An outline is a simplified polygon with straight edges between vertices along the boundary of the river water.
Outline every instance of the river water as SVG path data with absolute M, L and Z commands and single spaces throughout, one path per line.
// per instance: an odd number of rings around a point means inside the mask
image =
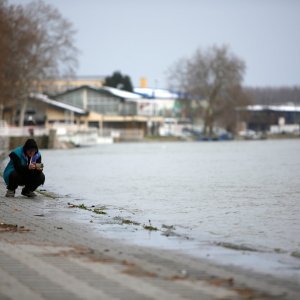
M 208 142 L 190 143 L 131 143 L 100 145 L 96 147 L 67 150 L 51 150 L 43 151 L 46 177 L 46 188 L 68 196 L 72 203 L 106 208 L 108 215 L 95 215 L 90 212 L 79 213 L 81 222 L 91 222 L 91 230 L 97 230 L 101 235 L 143 245 L 175 249 L 223 263 L 242 265 L 256 270 L 300 278 L 300 259 L 295 257 L 300 254 L 300 140 L 261 141 Z M 122 225 L 121 220 L 125 219 L 156 227 L 160 230 L 151 232 L 132 224 Z

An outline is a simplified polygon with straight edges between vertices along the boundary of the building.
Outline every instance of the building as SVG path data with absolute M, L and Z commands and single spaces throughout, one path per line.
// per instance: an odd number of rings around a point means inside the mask
M 55 94 L 64 92 L 68 90 L 70 90 L 83 86 L 89 86 L 95 88 L 101 88 L 103 85 L 105 78 L 105 76 L 77 76 L 79 77 L 71 78 L 64 78 L 58 79 L 39 82 L 36 86 L 35 91 L 41 93 L 46 93 L 49 95 L 55 95 Z
M 51 124 L 76 124 L 80 125 L 85 124 L 85 121 L 89 114 L 88 111 L 71 105 L 54 100 L 45 95 L 41 94 L 32 93 L 30 94 L 28 107 L 25 119 L 25 125 L 42 125 L 46 127 L 51 127 Z
M 137 100 L 137 113 L 140 115 L 144 115 L 149 116 L 153 115 L 167 117 L 173 117 L 176 115 L 177 103 L 178 95 L 167 90 L 163 89 L 141 88 L 134 88 L 134 92 L 143 98 Z
M 241 108 L 237 111 L 246 111 L 249 113 L 247 123 L 246 125 L 247 129 L 257 131 L 275 133 L 300 133 L 300 106 L 294 105 L 250 105 L 244 108 Z
M 142 98 L 138 95 L 125 91 L 109 87 L 103 87 L 98 89 L 87 86 L 81 86 L 81 87 L 66 91 L 66 92 L 55 95 L 54 99 L 59 102 L 74 106 L 89 112 L 89 114 L 86 120 L 86 126 L 91 127 L 111 129 L 133 129 L 133 128 L 146 130 L 147 126 L 148 118 L 146 118 L 137 114 L 137 105 L 136 100 Z
M 70 89 L 58 93 L 50 94 L 32 93 L 29 98 L 26 112 L 24 125 L 35 126 L 43 126 L 47 128 L 77 127 L 79 130 L 91 128 L 103 130 L 110 130 L 129 131 L 137 130 L 142 131 L 144 135 L 149 134 L 155 135 L 159 133 L 159 128 L 164 122 L 164 117 L 173 117 L 176 96 L 161 90 L 155 90 L 151 98 L 145 94 L 141 95 L 109 87 L 103 87 L 97 88 L 86 85 Z M 8 123 L 14 125 L 18 125 L 19 115 L 19 110 L 14 108 L 14 114 Z
M 128 130 L 142 130 L 145 134 L 150 132 L 149 126 L 151 126 L 162 123 L 163 118 L 156 116 L 148 116 L 138 115 L 137 110 L 138 105 L 136 101 L 142 97 L 136 94 L 108 87 L 103 87 L 99 89 L 93 88 L 89 86 L 82 86 L 56 95 L 51 98 L 48 96 L 40 94 L 32 94 L 30 98 L 30 104 L 27 110 L 32 113 L 26 119 L 32 121 L 32 124 L 41 124 L 42 119 L 45 126 L 50 127 L 54 125 L 73 124 L 85 128 L 111 129 Z

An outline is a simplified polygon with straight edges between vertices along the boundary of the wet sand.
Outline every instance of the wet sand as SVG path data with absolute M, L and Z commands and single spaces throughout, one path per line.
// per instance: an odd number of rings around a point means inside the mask
M 0 299 L 160 299 L 300 299 L 300 286 L 298 280 L 287 280 L 269 275 L 260 274 L 232 266 L 219 265 L 212 261 L 193 257 L 169 250 L 163 250 L 125 244 L 112 239 L 103 238 L 92 229 L 89 222 L 74 222 L 74 215 L 79 214 L 79 208 L 69 208 L 68 199 L 40 194 L 36 198 L 31 199 L 21 196 L 19 189 L 15 198 L 4 198 L 5 188 L 1 183 L 0 191 Z

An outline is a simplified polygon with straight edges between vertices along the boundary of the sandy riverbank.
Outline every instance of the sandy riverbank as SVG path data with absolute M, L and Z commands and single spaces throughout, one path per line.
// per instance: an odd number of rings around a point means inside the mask
M 219 266 L 210 261 L 190 257 L 170 251 L 142 247 L 125 244 L 100 237 L 87 223 L 74 223 L 74 215 L 79 213 L 78 209 L 68 209 L 68 199 L 62 198 L 52 198 L 40 194 L 34 199 L 28 199 L 18 195 L 14 198 L 4 198 L 5 187 L 1 183 L 0 188 L 0 223 L 0 299 L 140 299 L 299 299 L 300 292 L 299 283 L 254 273 L 229 266 Z

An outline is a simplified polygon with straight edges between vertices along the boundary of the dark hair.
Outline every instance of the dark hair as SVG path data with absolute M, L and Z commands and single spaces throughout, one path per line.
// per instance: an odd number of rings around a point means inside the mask
M 23 147 L 23 151 L 26 152 L 28 150 L 35 150 L 36 152 L 38 151 L 38 147 L 36 141 L 33 139 L 28 139 L 25 143 Z

